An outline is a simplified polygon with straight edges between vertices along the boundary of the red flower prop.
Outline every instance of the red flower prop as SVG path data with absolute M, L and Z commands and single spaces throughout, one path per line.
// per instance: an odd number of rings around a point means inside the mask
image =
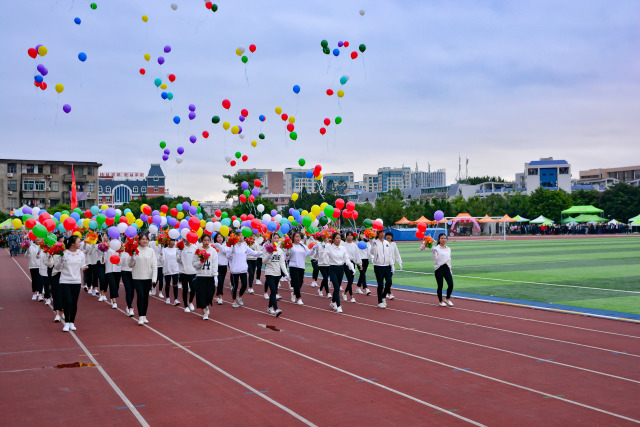
M 125 253 L 126 252 L 131 256 L 139 254 L 138 246 L 139 246 L 138 240 L 138 236 L 133 238 L 127 238 L 127 239 L 124 246 Z
M 284 236 L 286 237 L 281 241 L 281 244 L 282 248 L 287 249 L 291 249 L 293 245 L 292 241 L 288 236 Z
M 184 250 L 185 246 L 184 241 L 182 241 L 182 240 L 178 242 L 177 245 L 176 245 L 179 250 Z
M 240 241 L 238 235 L 234 234 L 230 234 L 228 237 L 227 242 L 227 246 L 231 247 Z
M 198 249 L 195 251 L 195 255 L 199 258 L 200 262 L 204 264 L 210 257 L 210 253 L 203 249 Z

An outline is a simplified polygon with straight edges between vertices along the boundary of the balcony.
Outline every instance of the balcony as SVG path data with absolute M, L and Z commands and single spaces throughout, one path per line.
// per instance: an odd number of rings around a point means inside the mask
M 86 182 L 87 177 L 86 176 L 86 175 L 81 174 L 77 174 L 75 175 L 76 183 L 81 182 Z M 65 183 L 71 183 L 72 181 L 72 175 L 70 174 L 65 174 L 63 177 L 64 184 Z

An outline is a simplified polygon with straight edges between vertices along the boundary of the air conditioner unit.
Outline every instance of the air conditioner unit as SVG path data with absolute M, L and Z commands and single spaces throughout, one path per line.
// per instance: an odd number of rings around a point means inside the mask
M 7 173 L 7 177 L 11 178 L 15 175 L 13 173 Z
M 50 187 L 46 187 L 46 191 L 51 191 L 51 188 Z
M 12 191 L 8 191 L 8 195 L 12 195 L 14 193 Z
M 52 179 L 53 177 L 53 175 L 47 175 L 46 178 L 48 179 Z
M 91 192 L 87 192 L 87 196 L 90 197 L 91 197 Z

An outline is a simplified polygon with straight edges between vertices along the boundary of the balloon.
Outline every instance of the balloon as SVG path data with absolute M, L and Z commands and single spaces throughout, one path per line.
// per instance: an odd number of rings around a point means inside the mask
M 182 147 L 178 147 L 177 152 L 177 153 L 181 155 L 182 154 L 184 153 L 184 148 Z
M 259 139 L 265 140 L 263 139 L 265 139 L 265 135 L 262 133 L 259 134 Z
M 335 48 L 333 51 L 333 55 L 337 57 L 337 55 L 338 57 L 340 53 L 339 49 Z
M 204 138 L 208 138 L 209 137 L 209 133 L 208 131 L 204 131 L 203 130 L 202 135 Z
M 168 97 L 168 96 L 167 92 L 162 92 L 161 94 L 161 98 L 163 99 L 167 99 Z
M 359 12 L 360 15 L 363 16 L 365 15 L 365 10 L 362 10 L 362 8 Z
M 176 78 L 174 74 L 170 74 L 169 73 L 168 78 L 170 82 L 174 82 Z
M 35 59 L 37 55 L 37 50 L 34 48 L 29 48 L 28 50 L 28 54 L 31 58 Z
M 179 238 L 180 236 L 180 232 L 176 229 L 175 228 L 170 230 L 168 234 L 171 239 L 175 240 Z
M 181 164 L 183 161 L 183 157 L 181 156 L 177 156 L 176 158 L 176 162 L 177 164 Z
M 293 131 L 295 127 L 292 123 L 288 123 L 290 124 L 287 124 L 287 129 L 289 132 L 293 132 Z
M 119 237 L 120 233 L 119 229 L 117 227 L 111 226 L 113 227 L 109 227 L 107 231 L 108 236 L 112 239 L 116 239 Z
M 144 53 L 144 59 L 147 61 L 149 61 L 151 57 L 150 54 L 146 53 L 145 55 Z
M 267 118 L 263 115 L 260 115 L 259 118 L 260 121 L 264 122 L 266 119 Z
M 279 115 L 282 113 L 282 108 L 280 107 L 276 107 L 275 109 L 275 113 Z
M 251 44 L 249 47 L 250 52 L 253 53 L 256 51 L 256 46 L 255 44 Z
M 343 47 L 343 45 L 344 45 L 342 41 L 339 41 L 338 43 L 338 47 Z
M 46 55 L 48 51 L 46 47 L 44 46 L 39 46 L 37 49 L 37 51 L 40 56 L 44 56 Z
M 168 94 L 168 98 L 166 99 L 171 100 L 172 100 L 174 96 L 172 92 L 169 92 Z
M 366 45 L 364 44 L 360 44 L 359 47 L 360 52 L 364 53 L 366 49 Z
M 62 93 L 64 90 L 64 85 L 60 83 L 59 83 L 55 85 L 55 89 L 57 93 Z
M 337 95 L 340 99 L 341 98 L 344 96 L 344 91 L 342 90 L 338 90 Z
M 97 4 L 95 3 L 91 3 L 90 6 L 90 8 L 94 10 L 97 9 Z
M 189 119 L 191 120 L 195 119 L 196 115 L 196 113 L 194 112 L 190 112 L 188 115 Z
M 21 220 L 17 218 L 16 218 L 12 220 L 12 226 L 16 229 L 17 229 L 23 226 L 21 225 L 23 224 Z M 35 221 L 34 222 L 35 224 Z
M 172 3 L 170 7 L 171 7 L 171 9 L 175 11 L 176 9 L 177 11 L 178 5 L 176 3 Z
M 327 205 L 326 207 L 325 205 L 324 211 L 323 209 L 325 215 L 328 217 L 332 217 L 334 213 L 334 209 L 331 205 Z
M 226 109 L 228 110 L 230 108 L 231 104 L 229 100 L 228 99 L 224 99 L 222 102 L 222 106 Z
M 415 235 L 416 237 L 417 238 L 421 240 L 422 239 L 425 237 L 425 233 L 422 231 L 416 231 Z
M 248 61 L 248 57 L 244 55 L 241 57 L 241 61 L 246 64 Z
M 186 236 L 187 241 L 192 244 L 193 244 L 197 243 L 198 239 L 198 234 L 194 232 L 188 232 Z
M 326 128 L 322 127 L 322 129 L 321 127 L 319 131 L 323 136 L 326 132 Z
M 247 155 L 243 155 L 242 157 L 242 161 L 245 162 L 248 160 L 248 156 Z
M 424 231 L 425 231 L 427 227 L 425 223 L 418 223 L 417 228 L 420 231 L 424 233 Z
M 223 124 L 223 128 L 224 130 L 228 130 L 230 127 L 230 123 L 228 122 L 224 122 Z
M 239 133 L 239 126 L 236 125 L 236 126 L 231 127 L 231 133 L 234 134 L 234 135 Z
M 331 89 L 327 89 L 326 93 L 329 97 L 330 96 L 334 94 L 334 91 Z
M 195 143 L 197 141 L 197 137 L 195 135 L 191 135 L 189 139 L 191 143 Z
M 295 132 L 290 132 L 290 138 L 293 140 L 297 140 L 297 133 Z
M 83 62 L 86 61 L 87 57 L 86 53 L 82 52 L 81 51 L 78 55 L 78 59 Z
M 346 76 L 342 76 L 340 79 L 340 83 L 343 85 L 347 83 L 348 79 Z
M 351 57 L 352 59 L 356 59 L 358 56 L 358 52 L 356 51 L 352 51 L 351 53 Z
M 251 146 L 254 147 L 258 146 L 257 145 L 257 143 L 255 140 L 251 142 Z
M 289 116 L 285 113 L 284 112 L 281 116 L 281 119 L 284 121 L 286 121 L 288 117 Z
M 157 61 L 159 65 L 160 65 L 164 64 L 165 60 L 164 57 L 160 56 L 161 57 L 158 57 Z
M 117 239 L 112 239 L 109 244 L 111 249 L 115 250 L 113 251 L 118 251 L 121 249 L 122 245 L 122 243 Z
M 444 214 L 443 211 L 439 210 L 437 210 L 434 214 L 434 220 L 436 221 L 440 221 L 444 218 Z
M 143 22 L 148 22 L 148 16 L 146 15 L 142 15 L 141 19 L 142 19 Z
M 63 111 L 68 114 L 71 110 L 71 106 L 68 104 L 64 104 L 63 107 Z
M 211 8 L 212 12 L 216 12 L 218 9 L 218 8 L 217 4 L 212 4 Z
M 164 48 L 164 52 L 167 53 L 171 52 L 171 47 L 168 45 L 167 44 Z
M 212 122 L 212 123 L 216 124 L 220 122 L 220 120 L 219 116 L 213 116 L 211 120 Z
M 230 166 L 234 167 L 236 166 L 236 162 L 237 161 L 233 160 L 230 162 Z
M 293 86 L 293 92 L 297 94 L 299 93 L 301 88 L 300 87 L 300 86 L 296 84 L 296 85 Z
M 253 233 L 252 229 L 248 227 L 243 227 L 241 231 L 243 236 L 246 237 L 251 237 Z
M 32 230 L 33 234 L 37 237 L 44 238 L 48 234 L 47 230 L 45 226 L 41 224 L 36 224 L 33 228 Z
M 160 78 L 156 78 L 154 81 L 155 86 L 158 87 L 162 84 L 162 82 Z
M 336 124 L 340 124 L 342 122 L 342 118 L 339 116 L 337 116 L 334 121 Z
M 181 120 L 179 116 L 174 116 L 173 121 L 175 124 L 179 124 Z
M 41 75 L 38 75 L 34 76 L 35 81 L 38 83 L 42 83 L 44 80 L 42 76 Z
M 321 42 L 321 46 L 324 48 L 328 47 L 328 43 L 327 40 L 322 40 Z

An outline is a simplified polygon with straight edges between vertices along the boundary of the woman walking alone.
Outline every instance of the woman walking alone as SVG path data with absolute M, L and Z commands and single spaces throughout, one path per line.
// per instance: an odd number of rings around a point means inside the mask
M 81 240 L 76 236 L 72 235 L 67 240 L 65 244 L 66 250 L 56 264 L 55 270 L 60 272 L 60 289 L 63 302 L 65 322 L 63 332 L 75 331 L 77 329 L 75 325 L 75 320 L 77 312 L 77 306 L 81 285 L 81 271 L 87 270 L 87 264 L 84 252 L 80 250 Z
M 279 281 L 282 276 L 289 277 L 286 268 L 284 252 L 278 244 L 279 238 L 278 234 L 273 233 L 270 238 L 270 245 L 265 248 L 267 252 L 264 256 L 263 260 L 265 265 L 265 281 L 269 288 L 270 293 L 268 309 L 268 313 L 279 317 L 283 311 L 278 308 L 277 301 L 277 294 Z M 298 242 L 299 240 L 299 233 L 295 233 L 298 235 Z M 294 241 L 296 236 L 294 234 Z M 294 248 L 296 246 L 294 242 Z
M 293 288 L 293 292 L 291 292 L 291 301 L 299 305 L 303 305 L 301 297 L 301 289 L 303 282 L 306 264 L 306 258 L 316 252 L 312 249 L 308 249 L 301 241 L 301 234 L 298 232 L 294 232 L 293 237 L 293 244 L 289 252 L 290 282 Z
M 451 263 L 451 249 L 446 245 L 447 239 L 446 234 L 442 233 L 438 237 L 437 245 L 432 248 L 432 258 L 434 262 L 435 277 L 437 284 L 437 294 L 439 302 L 438 305 L 443 307 L 448 306 L 453 307 L 453 304 L 450 300 L 453 288 L 452 270 Z M 447 283 L 447 291 L 445 303 L 443 301 L 442 294 L 443 286 L 443 278 Z
M 202 248 L 196 251 L 192 261 L 192 264 L 196 272 L 195 286 L 196 292 L 196 306 L 203 311 L 203 320 L 208 320 L 209 312 L 208 306 L 211 305 L 218 281 L 218 253 L 217 249 L 211 246 L 211 235 L 204 233 L 201 238 Z
M 148 322 L 146 315 L 148 306 L 149 295 L 152 285 L 156 283 L 158 271 L 156 254 L 149 246 L 149 234 L 145 232 L 140 235 L 139 240 L 138 254 L 134 254 L 129 260 L 129 264 L 132 269 L 132 276 L 134 288 L 137 295 L 138 321 L 138 325 L 142 326 Z

